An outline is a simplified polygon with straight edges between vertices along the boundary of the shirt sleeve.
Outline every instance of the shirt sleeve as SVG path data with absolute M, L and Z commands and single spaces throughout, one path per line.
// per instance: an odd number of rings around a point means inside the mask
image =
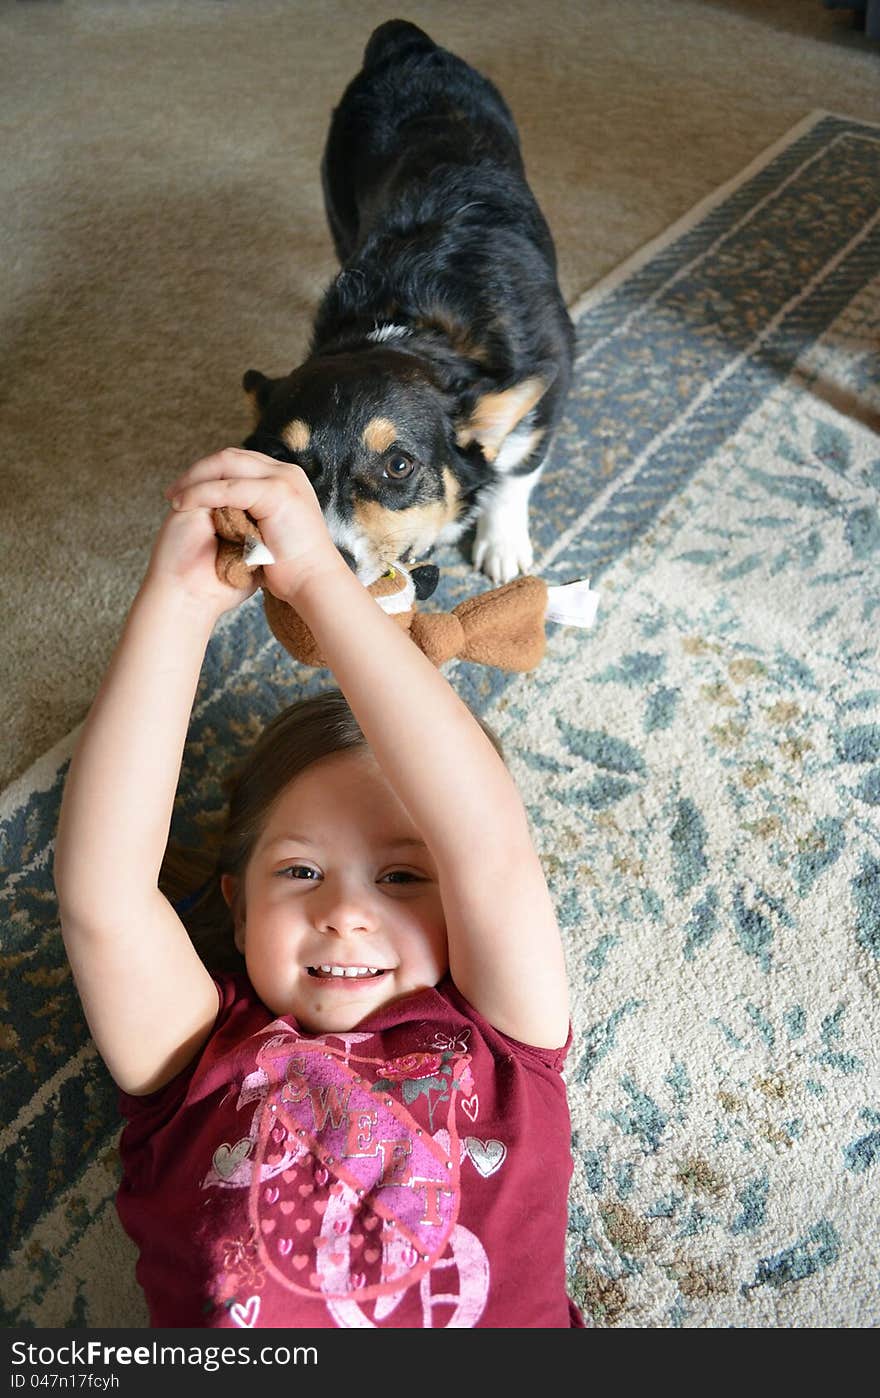
M 528 1044 L 504 1033 L 488 1022 L 458 990 L 448 976 L 437 988 L 464 1016 L 475 1024 L 484 1038 L 490 1041 L 493 1039 L 508 1047 L 513 1056 L 525 1062 L 561 1073 L 572 1042 L 572 1027 L 569 1021 L 567 1038 L 560 1048 L 546 1048 Z

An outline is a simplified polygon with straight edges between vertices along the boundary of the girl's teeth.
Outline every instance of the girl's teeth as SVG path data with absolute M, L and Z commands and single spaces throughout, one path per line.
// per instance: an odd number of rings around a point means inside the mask
M 372 967 L 345 967 L 326 965 L 321 965 L 317 968 L 322 974 L 340 977 L 363 977 L 378 974 L 378 968 Z

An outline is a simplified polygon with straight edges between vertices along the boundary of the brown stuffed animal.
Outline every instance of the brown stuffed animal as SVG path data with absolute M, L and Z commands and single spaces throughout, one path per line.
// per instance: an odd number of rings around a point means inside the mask
M 548 618 L 579 625 L 592 625 L 597 597 L 587 584 L 577 583 L 560 588 L 549 588 L 543 579 L 527 575 L 458 604 L 450 613 L 418 613 L 414 603 L 428 597 L 436 586 L 439 574 L 435 565 L 422 565 L 407 569 L 397 564 L 367 587 L 385 611 L 406 631 L 427 657 L 437 666 L 455 657 L 509 671 L 530 671 L 540 663 L 546 649 L 545 622 Z M 220 579 L 243 588 L 253 579 L 259 560 L 268 561 L 257 526 L 242 510 L 218 508 L 212 514 L 218 536 L 217 569 Z M 326 666 L 311 633 L 296 611 L 263 587 L 263 601 L 268 625 L 281 645 L 297 660 L 312 667 Z M 568 594 L 567 605 L 558 596 L 555 607 L 547 611 L 550 594 Z

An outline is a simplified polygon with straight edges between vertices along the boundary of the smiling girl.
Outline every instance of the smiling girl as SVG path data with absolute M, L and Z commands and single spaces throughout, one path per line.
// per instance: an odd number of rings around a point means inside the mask
M 520 797 L 494 743 L 444 678 L 375 603 L 335 550 L 305 473 L 252 452 L 230 449 L 195 464 L 167 491 L 172 504 L 110 667 L 84 728 L 66 780 L 54 869 L 65 944 L 93 1038 L 121 1092 L 123 1177 L 118 1198 L 119 1217 L 139 1248 L 138 1274 L 154 1326 L 568 1327 L 584 1324 L 565 1289 L 566 1198 L 571 1169 L 569 1118 L 562 1069 L 570 1038 L 565 962 L 556 919 Z M 190 712 L 207 643 L 219 615 L 249 596 L 218 581 L 211 510 L 226 505 L 248 511 L 276 561 L 262 571 L 266 587 L 301 613 L 340 687 L 288 709 L 267 727 L 238 780 L 214 878 L 243 970 L 212 975 L 158 884 Z

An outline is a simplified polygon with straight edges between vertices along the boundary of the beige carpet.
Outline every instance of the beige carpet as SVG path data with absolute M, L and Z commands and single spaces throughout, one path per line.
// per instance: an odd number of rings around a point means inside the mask
M 0 9 L 1 99 L 4 157 L 0 166 L 0 264 L 4 362 L 1 461 L 3 551 L 0 569 L 0 787 L 9 782 L 82 720 L 112 648 L 163 510 L 160 488 L 180 467 L 208 449 L 239 440 L 248 422 L 239 377 L 251 365 L 276 373 L 293 366 L 305 346 L 311 312 L 335 265 L 321 205 L 318 166 L 330 111 L 357 65 L 371 27 L 396 13 L 413 20 L 497 81 L 519 120 L 530 179 L 557 238 L 563 292 L 571 300 L 743 166 L 812 108 L 880 120 L 880 46 L 853 29 L 849 13 L 828 11 L 816 0 L 665 0 L 558 0 L 487 7 L 415 0 L 399 12 L 374 0 L 185 0 L 60 0 Z

